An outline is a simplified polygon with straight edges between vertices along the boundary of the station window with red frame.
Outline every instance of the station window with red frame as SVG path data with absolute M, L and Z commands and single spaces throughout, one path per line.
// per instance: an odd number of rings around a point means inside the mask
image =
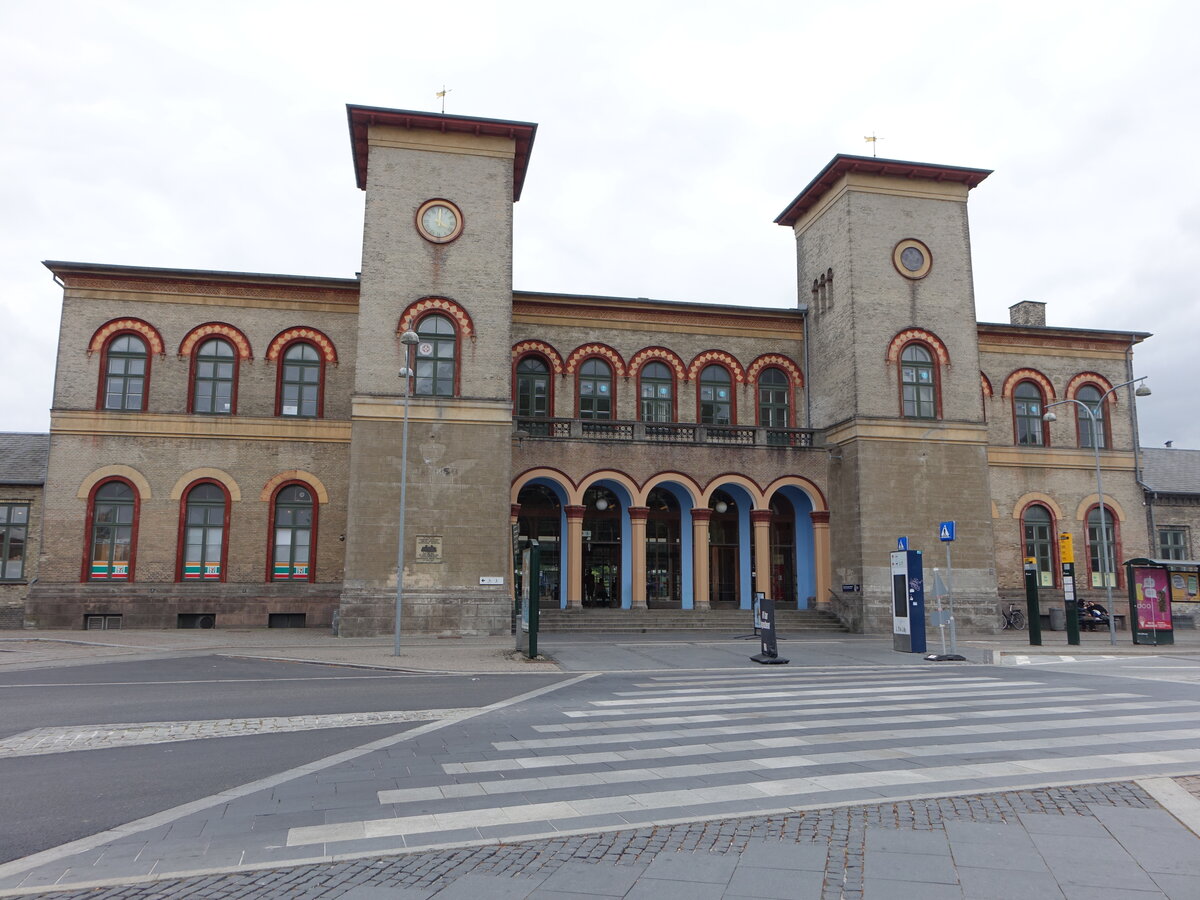
M 133 580 L 139 500 L 135 487 L 123 480 L 112 480 L 101 483 L 93 491 L 89 502 L 88 521 L 88 533 L 89 549 L 86 563 L 85 580 L 93 582 L 125 582 Z
M 316 543 L 316 499 L 307 484 L 293 483 L 280 488 L 274 498 L 272 516 L 272 541 L 270 575 L 271 581 L 314 581 L 314 566 Z
M 224 581 L 228 531 L 228 497 L 224 488 L 215 482 L 201 482 L 192 486 L 187 492 L 183 503 L 180 542 L 179 580 L 185 582 L 207 581 L 214 582 Z

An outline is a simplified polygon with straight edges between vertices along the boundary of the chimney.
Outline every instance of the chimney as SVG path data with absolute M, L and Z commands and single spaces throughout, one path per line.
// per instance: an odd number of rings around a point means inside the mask
M 1010 323 L 1019 326 L 1046 326 L 1045 311 L 1046 303 L 1037 301 L 1023 301 L 1010 306 Z

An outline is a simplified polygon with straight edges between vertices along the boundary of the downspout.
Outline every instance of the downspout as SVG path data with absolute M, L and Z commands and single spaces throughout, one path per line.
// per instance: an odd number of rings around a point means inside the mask
M 1133 443 L 1135 470 L 1135 482 L 1143 492 L 1144 502 L 1147 508 L 1147 522 L 1148 528 L 1147 543 L 1147 557 L 1158 558 L 1157 531 L 1154 506 L 1156 494 L 1142 479 L 1142 470 L 1140 464 L 1140 438 L 1137 415 L 1136 398 L 1132 385 L 1129 385 L 1129 394 L 1133 432 Z M 1133 342 L 1126 349 L 1126 380 L 1133 380 L 1132 362 Z
M 798 308 L 803 316 L 803 330 L 802 334 L 803 344 L 803 363 L 805 410 L 805 429 L 811 429 L 811 382 L 809 368 L 809 306 L 801 303 Z

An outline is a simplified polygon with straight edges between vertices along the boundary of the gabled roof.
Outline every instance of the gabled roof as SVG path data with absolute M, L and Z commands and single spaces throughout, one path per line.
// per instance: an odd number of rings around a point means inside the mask
M 504 137 L 515 141 L 513 200 L 519 201 L 537 128 L 536 123 L 449 115 L 417 111 L 361 106 L 348 104 L 347 108 L 357 186 L 361 189 L 366 190 L 368 155 L 367 131 L 372 124 L 410 129 Z
M 49 446 L 49 435 L 33 433 L 10 433 L 0 432 L 0 484 L 13 484 L 32 485 L 45 483 Z
M 801 192 L 775 220 L 777 224 L 792 226 L 811 208 L 846 174 L 858 173 L 898 178 L 914 179 L 965 184 L 969 189 L 975 187 L 991 174 L 992 170 L 959 167 L 880 158 L 837 154 L 825 167 Z
M 1200 450 L 1176 449 L 1160 449 L 1142 449 L 1142 480 L 1154 493 L 1200 494 Z

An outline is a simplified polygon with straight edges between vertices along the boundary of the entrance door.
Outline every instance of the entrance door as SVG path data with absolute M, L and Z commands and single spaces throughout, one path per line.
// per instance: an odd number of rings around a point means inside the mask
M 715 545 L 710 547 L 710 606 L 715 607 L 728 607 L 737 608 L 740 604 L 739 563 L 739 554 L 737 545 Z
M 606 543 L 592 542 L 585 546 L 583 565 L 584 580 L 583 587 L 583 604 L 586 606 L 621 607 L 620 556 L 620 543 Z

